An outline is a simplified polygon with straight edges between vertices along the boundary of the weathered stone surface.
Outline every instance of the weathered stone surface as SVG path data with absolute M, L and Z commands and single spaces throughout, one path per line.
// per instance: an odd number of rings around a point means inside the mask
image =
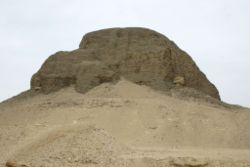
M 178 76 L 174 78 L 173 83 L 178 86 L 184 86 L 185 84 L 185 78 L 181 76 Z
M 103 64 L 99 62 L 92 62 L 84 61 L 79 68 L 79 69 L 76 75 L 77 80 L 76 81 L 76 90 L 80 92 L 85 92 L 94 87 L 106 82 L 111 82 L 115 81 L 119 79 L 119 77 L 115 72 L 111 70 Z
M 189 55 L 180 49 L 170 40 L 161 34 L 149 29 L 141 28 L 115 28 L 111 29 L 106 29 L 88 33 L 83 38 L 78 49 L 70 52 L 59 52 L 49 57 L 42 66 L 40 70 L 32 77 L 31 88 L 41 88 L 40 91 L 48 93 L 73 84 L 79 92 L 84 92 L 104 82 L 109 82 L 117 80 L 119 77 L 123 77 L 136 83 L 151 86 L 152 88 L 165 91 L 170 89 L 174 86 L 173 81 L 175 77 L 182 76 L 185 81 L 185 86 L 193 88 L 215 98 L 220 99 L 219 94 L 216 88 L 199 69 Z

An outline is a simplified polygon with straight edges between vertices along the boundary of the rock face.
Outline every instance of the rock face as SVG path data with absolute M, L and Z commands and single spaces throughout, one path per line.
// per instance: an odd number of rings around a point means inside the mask
M 31 88 L 45 93 L 49 93 L 70 85 L 74 85 L 76 90 L 83 93 L 100 84 L 106 82 L 114 82 L 123 77 L 136 83 L 146 85 L 158 90 L 166 91 L 174 87 L 173 80 L 177 77 L 183 77 L 185 81 L 185 86 L 193 88 L 215 98 L 220 99 L 218 91 L 216 88 L 199 69 L 195 63 L 188 54 L 183 51 L 169 39 L 161 34 L 149 29 L 141 28 L 111 28 L 88 33 L 83 38 L 78 49 L 70 52 L 58 52 L 48 58 L 37 73 L 33 75 L 31 82 Z

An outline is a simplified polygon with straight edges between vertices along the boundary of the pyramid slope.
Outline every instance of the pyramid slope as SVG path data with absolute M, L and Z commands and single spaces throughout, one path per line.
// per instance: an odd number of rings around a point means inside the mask
M 210 82 L 187 53 L 182 50 L 173 42 L 163 35 L 150 29 L 140 28 L 111 28 L 87 33 L 83 38 L 78 49 L 68 52 L 58 52 L 48 58 L 37 73 L 33 75 L 31 82 L 31 88 L 38 90 L 44 93 L 49 93 L 71 85 L 73 85 L 78 92 L 84 93 L 94 87 L 106 82 L 115 82 L 122 77 L 135 83 L 142 85 L 146 85 L 156 90 L 165 91 L 169 91 L 175 87 L 173 82 L 176 77 L 180 77 L 184 80 L 183 84 L 187 87 L 193 88 L 203 93 L 219 100 L 220 98 L 219 93 L 215 86 Z

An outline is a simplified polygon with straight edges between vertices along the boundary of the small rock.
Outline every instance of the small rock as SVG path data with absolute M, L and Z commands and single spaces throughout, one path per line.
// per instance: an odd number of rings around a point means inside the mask
M 10 160 L 8 160 L 5 165 L 7 166 L 5 167 L 29 167 L 23 164 L 19 164 L 14 161 Z
M 179 157 L 181 158 L 177 158 L 173 160 L 172 160 L 171 164 L 176 167 L 205 167 L 209 164 L 208 163 L 206 160 L 202 160 L 189 157 Z
M 178 76 L 174 78 L 173 83 L 178 86 L 184 86 L 185 85 L 185 81 L 184 77 L 180 76 Z

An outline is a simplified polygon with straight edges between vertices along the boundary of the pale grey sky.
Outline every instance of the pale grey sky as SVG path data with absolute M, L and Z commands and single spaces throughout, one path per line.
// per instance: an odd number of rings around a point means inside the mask
M 29 84 L 32 74 L 36 72 L 47 57 L 59 50 L 71 50 L 76 49 L 83 35 L 88 32 L 94 30 L 112 27 L 146 27 L 158 31 L 174 41 L 181 48 L 190 54 L 200 68 L 217 87 L 223 100 L 231 103 L 238 104 L 250 107 L 250 29 L 250 0 L 21 0 L 0 0 L 0 101 L 4 100 L 25 90 L 29 89 Z

